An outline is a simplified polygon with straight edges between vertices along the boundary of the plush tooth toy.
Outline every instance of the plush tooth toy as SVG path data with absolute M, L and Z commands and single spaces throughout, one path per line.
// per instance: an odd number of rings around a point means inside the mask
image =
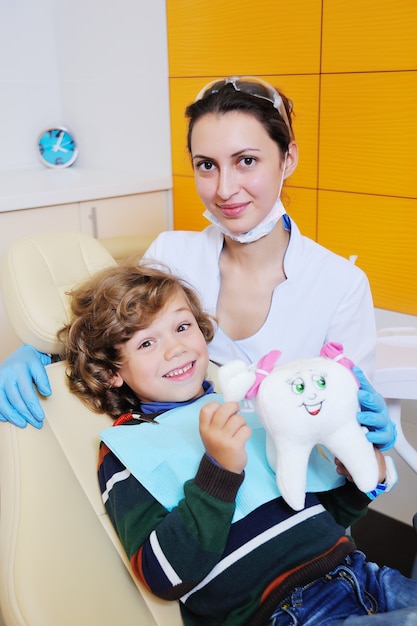
M 258 416 L 266 431 L 266 451 L 269 464 L 276 474 L 277 485 L 283 498 L 295 511 L 304 508 L 307 470 L 311 451 L 317 444 L 321 444 L 344 464 L 359 489 L 364 492 L 370 492 L 378 482 L 378 466 L 373 447 L 366 437 L 364 430 L 357 421 L 356 414 L 359 410 L 358 399 L 358 383 L 351 370 L 353 363 L 343 355 L 343 349 L 340 344 L 330 343 L 324 346 L 319 357 L 296 360 L 280 366 L 275 364 L 281 353 L 274 351 L 262 358 L 255 370 L 239 361 L 233 361 L 220 368 L 218 381 L 225 400 L 239 401 L 245 398 L 255 398 Z

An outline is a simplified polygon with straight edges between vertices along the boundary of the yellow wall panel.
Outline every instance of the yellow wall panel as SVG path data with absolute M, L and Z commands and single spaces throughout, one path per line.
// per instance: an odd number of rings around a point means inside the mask
M 416 244 L 417 222 L 417 200 L 359 195 L 360 194 L 336 193 L 320 191 L 318 203 L 319 211 L 318 240 L 321 244 L 346 257 L 358 255 L 357 265 L 365 271 L 370 281 L 375 307 L 417 315 L 417 249 Z
M 222 0 L 212 0 L 208 3 L 202 0 L 168 0 L 167 7 L 170 76 L 202 76 L 240 74 L 310 73 L 319 71 L 321 23 L 321 0 L 294 0 L 283 2 L 275 0 Z
M 318 132 L 319 110 L 319 79 L 318 75 L 306 76 L 297 76 L 269 76 L 266 80 L 281 88 L 286 95 L 292 99 L 294 106 L 293 124 L 295 137 L 299 150 L 299 162 L 296 170 L 289 181 L 291 185 L 316 189 L 317 185 L 318 173 Z
M 284 188 L 282 196 L 283 203 L 287 212 L 295 221 L 300 229 L 302 234 L 315 240 L 317 236 L 317 194 L 316 190 L 306 189 L 288 186 Z
M 211 78 L 206 79 L 204 78 L 170 78 L 169 83 L 171 115 L 172 166 L 174 175 L 189 176 L 193 175 L 191 164 L 186 145 L 187 141 L 187 121 L 185 118 L 185 107 L 193 101 L 200 90 Z M 213 76 L 213 79 L 217 77 Z
M 174 229 L 179 230 L 201 230 L 210 224 L 202 215 L 205 209 L 197 193 L 195 186 L 194 179 L 185 177 L 174 176 L 173 182 L 174 188 L 173 198 L 175 207 L 174 222 Z
M 323 0 L 323 23 L 322 72 L 344 72 L 385 71 L 415 69 L 417 65 L 417 0 Z
M 187 128 L 187 123 L 185 117 L 185 109 L 187 105 L 194 101 L 195 97 L 203 86 L 212 78 L 198 78 L 170 78 L 170 104 L 171 126 L 172 158 L 173 175 L 189 176 L 193 175 L 191 164 L 186 146 Z
M 291 184 L 304 187 L 317 188 L 317 154 L 318 132 L 319 82 L 318 76 L 266 76 L 267 80 L 283 90 L 294 102 L 294 130 L 300 152 L 299 166 L 291 179 Z M 207 78 L 170 78 L 170 94 L 173 173 L 184 176 L 192 175 L 191 165 L 186 148 L 186 142 L 187 126 L 184 114 L 186 106 L 193 101 L 196 95 L 206 82 L 217 77 Z
M 408 197 L 417 197 L 417 120 L 416 113 L 417 91 L 417 72 L 384 72 L 379 73 L 324 75 L 321 83 L 319 187 L 323 189 Z

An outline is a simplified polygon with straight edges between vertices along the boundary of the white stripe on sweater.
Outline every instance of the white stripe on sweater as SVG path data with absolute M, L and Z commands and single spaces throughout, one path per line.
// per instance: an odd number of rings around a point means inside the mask
M 132 473 L 127 469 L 123 469 L 125 470 L 113 474 L 111 478 L 106 482 L 106 490 L 102 494 L 102 499 L 104 504 L 106 503 L 109 497 L 109 494 L 114 485 L 117 483 L 127 479 Z
M 307 509 L 304 509 L 289 518 L 270 528 L 241 546 L 218 563 L 202 581 L 189 592 L 182 597 L 180 601 L 185 602 L 193 594 L 201 589 L 208 584 L 217 576 L 244 556 L 275 537 L 287 531 L 291 528 L 312 517 L 321 513 L 326 509 L 320 504 Z
M 153 531 L 150 536 L 150 543 L 155 556 L 157 559 L 162 569 L 172 585 L 180 584 L 182 581 L 169 562 L 166 558 L 162 550 L 160 545 L 155 531 Z

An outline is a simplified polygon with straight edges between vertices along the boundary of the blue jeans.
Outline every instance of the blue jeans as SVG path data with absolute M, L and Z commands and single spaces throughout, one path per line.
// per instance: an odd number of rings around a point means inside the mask
M 290 596 L 279 606 L 270 619 L 267 626 L 413 626 L 417 626 L 417 581 L 406 578 L 396 570 L 386 567 L 380 567 L 374 563 L 368 563 L 364 554 L 359 551 L 355 551 L 345 559 L 343 563 L 327 575 L 305 586 L 294 589 Z

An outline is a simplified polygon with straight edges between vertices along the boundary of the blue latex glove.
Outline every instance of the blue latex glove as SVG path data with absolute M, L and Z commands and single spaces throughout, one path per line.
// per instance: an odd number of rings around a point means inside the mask
M 39 352 L 34 348 L 28 345 L 23 345 L 13 352 L 0 366 L 0 421 L 6 422 L 8 421 L 17 426 L 23 428 L 29 423 L 38 429 L 42 427 L 44 415 L 34 385 L 35 384 L 42 395 L 48 396 L 52 393 L 45 367 L 52 361 L 50 356 Z
M 355 366 L 352 369 L 360 385 L 358 393 L 358 400 L 362 410 L 357 414 L 357 418 L 360 424 L 366 426 L 369 430 L 366 436 L 370 442 L 374 444 L 382 451 L 388 450 L 394 446 L 397 436 L 396 425 L 392 421 L 389 415 L 388 409 L 384 399 L 372 386 L 363 372 L 359 367 Z

